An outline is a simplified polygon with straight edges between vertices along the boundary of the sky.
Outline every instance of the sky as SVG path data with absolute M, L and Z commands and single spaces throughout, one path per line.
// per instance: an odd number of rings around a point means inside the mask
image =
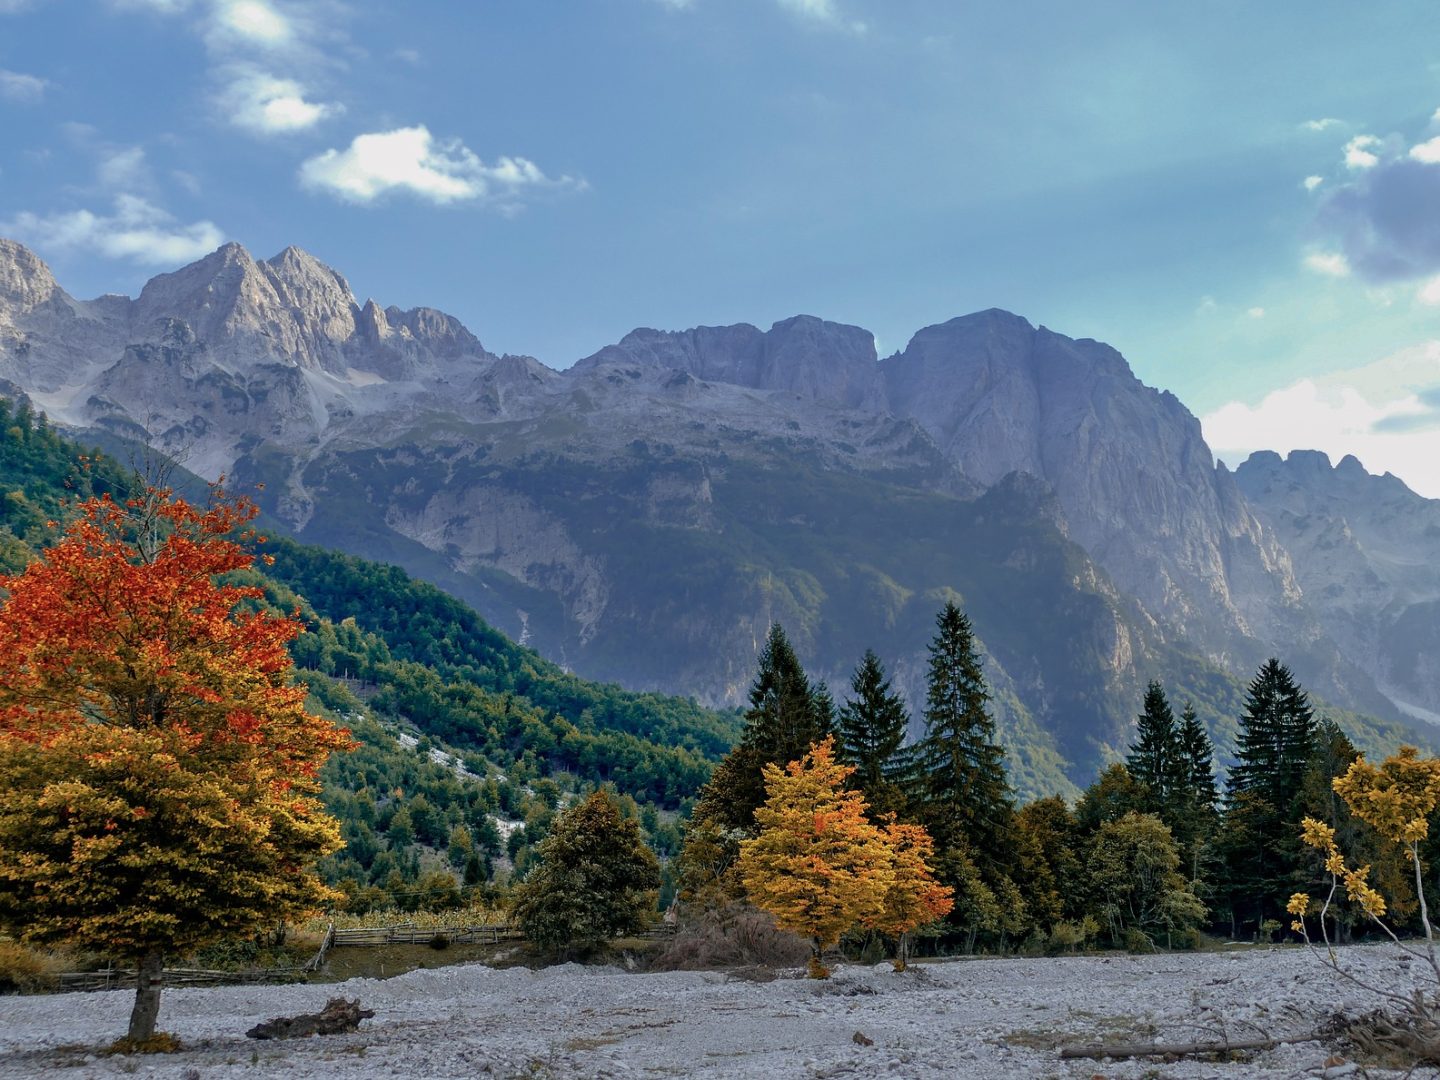
M 1440 7 L 1429 0 L 1207 0 L 1206 4 L 1046 0 L 406 0 L 0 0 L 0 233 L 34 247 L 73 295 L 128 292 L 232 239 L 265 258 L 294 243 L 345 273 L 360 301 L 439 307 L 461 318 L 491 351 L 525 353 L 562 368 L 637 328 L 773 322 L 801 312 L 869 328 L 886 356 L 922 327 L 986 307 L 1003 307 L 1060 332 L 1115 344 L 1146 383 L 1175 392 L 1202 420 L 1211 448 L 1232 465 L 1254 449 L 1318 448 L 1398 475 L 1423 494 L 1440 498 Z

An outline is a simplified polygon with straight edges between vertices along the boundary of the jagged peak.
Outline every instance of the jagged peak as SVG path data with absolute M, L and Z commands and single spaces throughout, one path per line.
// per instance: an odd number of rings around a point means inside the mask
M 309 291 L 317 288 L 326 292 L 334 291 L 339 293 L 345 302 L 356 303 L 349 283 L 341 273 L 299 247 L 291 245 L 261 265 L 282 290 Z
M 50 268 L 34 251 L 17 241 L 0 238 L 0 294 L 27 305 L 42 302 L 58 290 L 58 285 Z

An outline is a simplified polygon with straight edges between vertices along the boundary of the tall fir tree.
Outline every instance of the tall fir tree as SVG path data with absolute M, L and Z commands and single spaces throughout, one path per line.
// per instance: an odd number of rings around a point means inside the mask
M 1152 679 L 1147 688 L 1141 713 L 1137 719 L 1137 738 L 1129 749 L 1126 763 L 1131 776 L 1148 788 L 1147 811 L 1158 814 L 1170 825 L 1185 786 L 1186 770 L 1175 719 L 1162 685 Z
M 851 678 L 851 695 L 839 710 L 837 752 L 841 760 L 856 767 L 850 782 L 866 797 L 873 819 L 878 820 L 889 812 L 900 813 L 904 809 L 903 786 L 908 770 L 908 755 L 903 748 L 909 717 L 903 698 L 892 689 L 883 665 L 872 649 L 867 651 Z
M 1192 704 L 1187 702 L 1181 716 L 1178 737 L 1182 760 L 1185 768 L 1185 785 L 1191 805 L 1206 816 L 1214 816 L 1219 799 L 1214 772 L 1214 756 L 1213 745 L 1204 727 L 1200 722 Z
M 987 709 L 989 699 L 969 619 L 951 601 L 937 617 L 937 633 L 929 647 L 930 655 L 926 713 L 926 734 L 915 754 L 923 816 L 942 856 L 950 850 L 966 852 L 992 889 L 1005 876 L 1011 853 L 1013 802 L 1003 763 L 1004 751 L 995 741 L 995 724 Z
M 1224 867 L 1222 891 L 1230 904 L 1233 928 L 1246 923 L 1259 930 L 1269 917 L 1282 915 L 1284 902 L 1302 869 L 1306 857 L 1296 839 L 1302 810 L 1300 797 L 1316 746 L 1316 723 L 1306 695 L 1285 665 L 1272 657 L 1261 668 L 1249 686 L 1237 747 L 1238 762 L 1230 771 L 1224 820 L 1217 843 Z
M 682 893 L 690 899 L 718 899 L 738 893 L 739 885 L 729 874 L 738 853 L 738 837 L 756 835 L 755 811 L 766 802 L 764 769 L 766 765 L 786 766 L 834 734 L 834 704 L 825 685 L 812 687 L 781 625 L 772 624 L 758 659 L 757 673 L 749 693 L 746 725 L 740 740 L 702 788 L 687 828 L 681 859 Z
M 1303 781 L 1314 748 L 1315 722 L 1308 698 L 1286 666 L 1273 657 L 1263 665 L 1248 687 L 1244 714 L 1241 718 L 1237 752 L 1238 762 L 1230 772 L 1229 789 L 1231 796 L 1243 791 L 1253 792 L 1264 798 L 1281 816 L 1288 816 Z

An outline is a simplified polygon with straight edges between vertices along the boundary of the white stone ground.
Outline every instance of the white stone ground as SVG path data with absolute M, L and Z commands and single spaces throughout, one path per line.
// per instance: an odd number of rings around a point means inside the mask
M 1233 1037 L 1303 1033 L 1340 1003 L 1359 1011 L 1374 1004 L 1362 991 L 1338 982 L 1303 951 L 1258 949 L 1227 953 L 951 961 L 923 964 L 900 976 L 883 967 L 845 967 L 823 984 L 791 976 L 760 984 L 715 973 L 629 974 L 619 970 L 568 965 L 537 971 L 468 965 L 417 971 L 387 980 L 356 979 L 342 984 L 173 990 L 164 993 L 160 1027 L 181 1037 L 188 1049 L 174 1056 L 99 1058 L 92 1050 L 123 1032 L 133 993 L 123 992 L 0 998 L 0 1078 L 102 1078 L 134 1076 L 197 1080 L 229 1078 L 512 1077 L 898 1077 L 911 1078 L 1154 1077 L 1181 1078 L 1358 1075 L 1350 1066 L 1321 1071 L 1334 1049 L 1313 1043 L 1283 1047 L 1236 1061 L 1061 1061 L 1057 1047 L 1099 1041 L 1182 1041 L 1228 1032 Z M 377 1014 L 351 1035 L 262 1043 L 245 1038 L 244 1031 L 265 1018 L 319 1010 L 333 994 L 358 999 Z M 1342 962 L 1392 988 L 1407 987 L 1421 965 L 1406 965 L 1392 948 L 1349 948 Z

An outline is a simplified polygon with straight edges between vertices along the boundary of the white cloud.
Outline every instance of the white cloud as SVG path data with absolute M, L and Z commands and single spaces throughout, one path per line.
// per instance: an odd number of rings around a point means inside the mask
M 232 37 L 246 43 L 264 48 L 272 48 L 290 45 L 297 35 L 291 21 L 265 0 L 216 0 L 211 33 L 220 37 Z
M 1256 306 L 1248 309 L 1246 314 L 1253 319 L 1261 319 L 1265 317 L 1267 311 L 1262 307 Z
M 1348 261 L 1343 254 L 1334 252 L 1311 252 L 1304 257 L 1304 265 L 1315 272 L 1334 277 L 1348 277 L 1351 271 Z
M 33 75 L 0 69 L 0 98 L 20 104 L 31 104 L 39 102 L 43 97 L 48 84 L 47 80 Z
M 149 183 L 149 175 L 143 148 L 137 146 L 102 150 L 97 172 L 101 184 L 110 189 L 131 189 Z
M 1324 182 L 1324 178 L 1318 175 L 1309 175 L 1302 182 L 1303 187 L 1308 191 L 1314 191 Z
M 693 6 L 695 0 L 657 0 L 657 2 L 663 6 L 678 10 L 686 9 Z
M 1420 304 L 1431 307 L 1440 306 L 1440 274 L 1422 283 L 1416 294 L 1416 299 Z
M 110 258 L 123 259 L 143 265 L 173 265 L 191 261 L 218 247 L 226 239 L 220 229 L 208 220 L 186 225 L 179 223 L 171 214 L 134 195 L 119 195 L 114 202 L 114 212 L 107 216 L 84 210 L 43 216 L 24 211 L 9 221 L 0 222 L 0 231 L 38 247 L 93 251 Z
M 424 125 L 357 136 L 346 150 L 331 149 L 302 163 L 299 180 L 304 188 L 332 194 L 349 203 L 370 204 L 391 193 L 406 193 L 440 205 L 462 201 L 487 200 L 515 208 L 526 189 L 584 188 L 584 182 L 568 177 L 550 179 L 532 161 L 517 157 L 502 157 L 493 165 L 487 165 L 458 140 L 436 140 Z
M 1440 136 L 1436 136 L 1422 143 L 1412 146 L 1409 151 L 1409 157 L 1426 164 L 1440 164 Z
M 1218 310 L 1218 304 L 1214 297 L 1209 295 L 1205 295 L 1201 299 L 1196 309 L 1198 314 L 1209 314 Z
M 306 88 L 296 80 L 280 78 L 263 71 L 251 68 L 235 71 L 221 97 L 223 106 L 232 123 L 256 134 L 280 134 L 306 130 L 315 126 L 320 121 L 344 111 L 339 105 L 308 100 Z
M 1221 457 L 1234 463 L 1255 450 L 1268 449 L 1283 453 L 1296 449 L 1321 449 L 1334 460 L 1352 453 L 1373 473 L 1393 472 L 1423 496 L 1440 498 L 1440 341 L 1431 341 L 1360 368 L 1297 382 L 1268 394 L 1256 405 L 1233 401 L 1201 418 L 1205 438 Z
M 865 23 L 846 19 L 839 11 L 833 0 L 778 0 L 781 7 L 795 15 L 857 34 L 864 34 L 868 28 Z
M 1344 159 L 1346 166 L 1352 169 L 1364 169 L 1374 167 L 1379 161 L 1378 155 L 1373 152 L 1373 148 L 1381 147 L 1381 140 L 1375 136 L 1369 135 L 1358 135 L 1350 140 L 1345 146 Z
M 1343 121 L 1332 117 L 1326 117 L 1318 119 L 1308 120 L 1302 123 L 1301 126 L 1305 130 L 1313 132 L 1322 132 L 1330 128 L 1342 125 Z

